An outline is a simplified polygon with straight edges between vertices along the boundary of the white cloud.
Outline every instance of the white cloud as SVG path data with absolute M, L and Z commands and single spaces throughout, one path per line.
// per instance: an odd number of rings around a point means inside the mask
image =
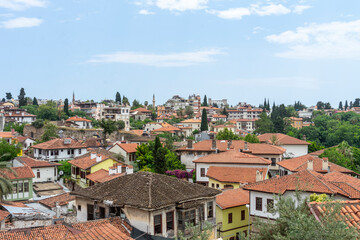
M 249 9 L 245 8 L 233 8 L 226 10 L 222 11 L 218 11 L 214 10 L 206 11 L 209 13 L 214 14 L 219 17 L 225 19 L 234 19 L 241 20 L 243 16 L 247 16 L 251 14 Z
M 302 14 L 303 12 L 304 11 L 311 8 L 311 6 L 305 5 L 298 5 L 294 7 L 293 12 L 297 14 Z
M 0 7 L 6 8 L 12 10 L 18 11 L 25 10 L 32 7 L 45 7 L 46 3 L 45 1 L 39 0 L 0 0 Z
M 217 49 L 211 49 L 209 50 L 199 51 L 178 53 L 164 54 L 153 54 L 130 52 L 117 52 L 110 54 L 106 54 L 96 55 L 91 59 L 87 61 L 90 63 L 124 63 L 137 64 L 149 66 L 164 67 L 181 67 L 194 65 L 202 63 L 214 62 L 213 56 L 221 55 L 225 53 Z
M 12 19 L 2 22 L 0 27 L 9 29 L 16 28 L 25 28 L 39 26 L 43 21 L 42 19 L 36 18 L 30 18 L 22 17 L 18 18 Z
M 155 4 L 158 7 L 161 9 L 166 9 L 172 11 L 179 11 L 194 10 L 205 9 L 208 2 L 208 0 L 157 0 Z
M 292 11 L 291 10 L 281 4 L 275 5 L 277 4 L 271 4 L 269 5 L 263 6 L 255 5 L 251 5 L 251 10 L 256 14 L 260 16 L 279 15 L 283 15 L 288 14 Z
M 292 31 L 288 31 L 275 35 L 270 35 L 266 37 L 266 40 L 273 43 L 285 44 L 289 47 L 288 51 L 275 54 L 279 57 L 297 59 L 360 59 L 360 20 L 345 22 L 335 22 L 320 24 L 311 24 L 305 27 L 299 27 Z
M 141 11 L 140 9 L 139 14 L 144 15 L 153 15 L 156 13 L 147 10 L 145 9 L 142 10 Z

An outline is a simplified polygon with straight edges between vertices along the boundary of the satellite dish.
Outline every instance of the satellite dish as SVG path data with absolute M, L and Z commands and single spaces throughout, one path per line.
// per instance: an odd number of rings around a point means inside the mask
M 60 176 L 64 175 L 64 173 L 61 169 L 61 171 L 59 171 L 59 175 L 62 175 Z

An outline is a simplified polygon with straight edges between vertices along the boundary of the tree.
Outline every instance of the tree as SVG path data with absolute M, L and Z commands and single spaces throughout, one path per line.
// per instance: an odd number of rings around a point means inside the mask
M 9 132 L 13 129 L 17 132 L 21 134 L 22 136 L 23 132 L 24 129 L 25 123 L 20 124 L 22 123 L 12 122 L 10 122 L 6 124 L 4 128 L 4 131 L 8 131 Z
M 186 106 L 185 109 L 185 114 L 189 117 L 187 118 L 192 118 L 194 114 L 193 108 L 190 106 Z
M 64 112 L 67 113 L 65 114 L 69 116 L 69 110 L 68 99 L 67 97 L 64 101 Z
M 38 129 L 42 128 L 44 125 L 44 121 L 42 119 L 38 119 L 31 123 L 32 126 Z
M 5 102 L 6 101 L 5 98 L 2 98 L 2 102 Z
M 346 99 L 344 107 L 345 111 L 348 109 L 348 101 Z
M 343 105 L 341 100 L 339 103 L 339 107 L 338 108 L 339 110 L 343 110 Z
M 222 115 L 226 115 L 228 118 L 228 113 L 225 107 L 224 108 L 222 112 Z
M 273 132 L 273 124 L 271 120 L 267 115 L 266 112 L 262 112 L 259 119 L 255 121 L 255 129 L 256 127 L 255 133 L 263 134 L 265 133 L 269 133 Z
M 123 96 L 122 103 L 124 105 L 130 105 L 129 101 L 127 97 Z
M 63 171 L 64 175 L 61 177 L 70 178 L 71 176 L 71 165 L 72 164 L 68 163 L 68 160 L 65 160 L 57 162 L 62 165 L 60 166 L 58 166 L 58 172 Z
M 350 100 L 349 108 L 351 109 L 353 106 L 353 102 L 351 101 Z
M 41 141 L 44 142 L 51 140 L 53 138 L 58 138 L 57 132 L 57 128 L 54 124 L 50 123 L 46 124 L 44 128 L 44 132 L 41 137 Z
M 224 130 L 219 131 L 216 135 L 216 139 L 219 140 L 239 140 L 240 138 L 240 137 L 231 131 L 227 128 L 225 126 Z
M 11 100 L 12 98 L 12 94 L 9 92 L 6 93 L 6 98 L 7 100 Z
M 206 109 L 203 109 L 202 112 L 201 126 L 200 129 L 202 131 L 207 131 L 208 129 L 208 125 L 207 114 Z
M 58 120 L 58 110 L 55 105 L 51 102 L 50 101 L 46 104 L 42 105 L 38 107 L 38 113 L 37 117 L 41 119 L 45 119 L 47 120 L 54 121 Z
M 353 107 L 360 107 L 360 98 L 356 98 L 353 104 Z
M 32 103 L 34 106 L 38 106 L 38 102 L 36 97 L 33 98 L 33 103 Z
M 134 98 L 131 109 L 133 110 L 139 108 L 143 107 L 143 105 L 141 105 L 139 101 L 135 99 Z
M 119 92 L 116 93 L 115 101 L 117 104 L 121 104 L 121 96 Z
M 210 239 L 214 227 L 213 226 L 210 222 L 206 221 L 203 223 L 201 223 L 197 225 L 195 225 L 192 223 L 185 222 L 185 231 L 187 234 L 181 231 L 178 232 L 178 236 L 177 239 L 180 240 L 206 240 Z
M 244 139 L 244 141 L 251 143 L 260 143 L 259 139 L 258 138 L 255 134 L 247 134 Z
M 166 170 L 166 161 L 165 159 L 166 151 L 161 144 L 159 136 L 156 136 L 155 141 L 153 153 L 154 153 L 154 169 L 156 173 L 164 174 Z
M 0 161 L 5 161 L 5 162 L 9 161 L 13 159 L 20 154 L 21 150 L 20 146 L 8 143 L 6 140 L 2 139 L 1 141 L 0 139 Z
M 325 105 L 326 104 L 321 101 L 318 101 L 316 105 L 318 110 L 320 110 L 324 109 Z
M 8 162 L 1 161 L 0 164 L 0 199 L 4 201 L 4 197 L 13 192 L 13 184 L 9 178 L 9 176 L 8 178 L 9 173 L 15 175 L 16 177 L 16 173 L 9 167 L 8 166 Z M 0 156 L 0 160 L 4 157 L 6 157 L 6 154 Z
M 203 103 L 202 106 L 208 106 L 207 100 L 207 96 L 205 95 L 203 99 Z
M 20 91 L 20 93 L 18 97 L 19 103 L 19 107 L 27 105 L 27 102 L 25 96 L 26 95 L 24 89 L 25 88 L 21 88 Z
M 326 104 L 325 102 L 324 109 L 331 109 L 332 108 L 330 103 L 328 101 Z
M 106 143 L 107 135 L 109 135 L 116 131 L 118 128 L 116 123 L 117 122 L 110 119 L 101 119 L 101 121 L 99 121 L 99 125 L 103 130 L 103 144 L 104 146 L 108 145 Z
M 116 125 L 119 130 L 121 130 L 125 128 L 125 122 L 122 120 L 118 120 L 117 122 L 116 120 Z

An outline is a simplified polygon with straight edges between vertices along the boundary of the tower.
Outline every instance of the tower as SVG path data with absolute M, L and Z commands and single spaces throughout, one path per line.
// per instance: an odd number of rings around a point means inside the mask
M 155 95 L 153 93 L 153 107 L 155 110 L 156 105 L 155 107 Z
M 73 90 L 73 98 L 72 103 L 74 106 L 75 102 L 75 94 Z

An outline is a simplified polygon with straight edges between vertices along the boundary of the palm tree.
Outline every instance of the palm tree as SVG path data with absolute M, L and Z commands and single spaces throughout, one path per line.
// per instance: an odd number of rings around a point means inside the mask
M 276 146 L 280 145 L 280 142 L 277 136 L 276 135 L 272 135 L 270 138 L 270 141 L 272 145 L 276 145 Z
M 13 189 L 13 185 L 8 175 L 11 173 L 15 175 L 16 177 L 16 173 L 9 167 L 8 162 L 4 161 L 0 161 L 0 201 L 3 200 L 4 196 L 8 195 L 8 194 L 12 193 Z M 0 156 L 0 160 L 9 155 L 10 154 L 2 154 L 4 155 Z

